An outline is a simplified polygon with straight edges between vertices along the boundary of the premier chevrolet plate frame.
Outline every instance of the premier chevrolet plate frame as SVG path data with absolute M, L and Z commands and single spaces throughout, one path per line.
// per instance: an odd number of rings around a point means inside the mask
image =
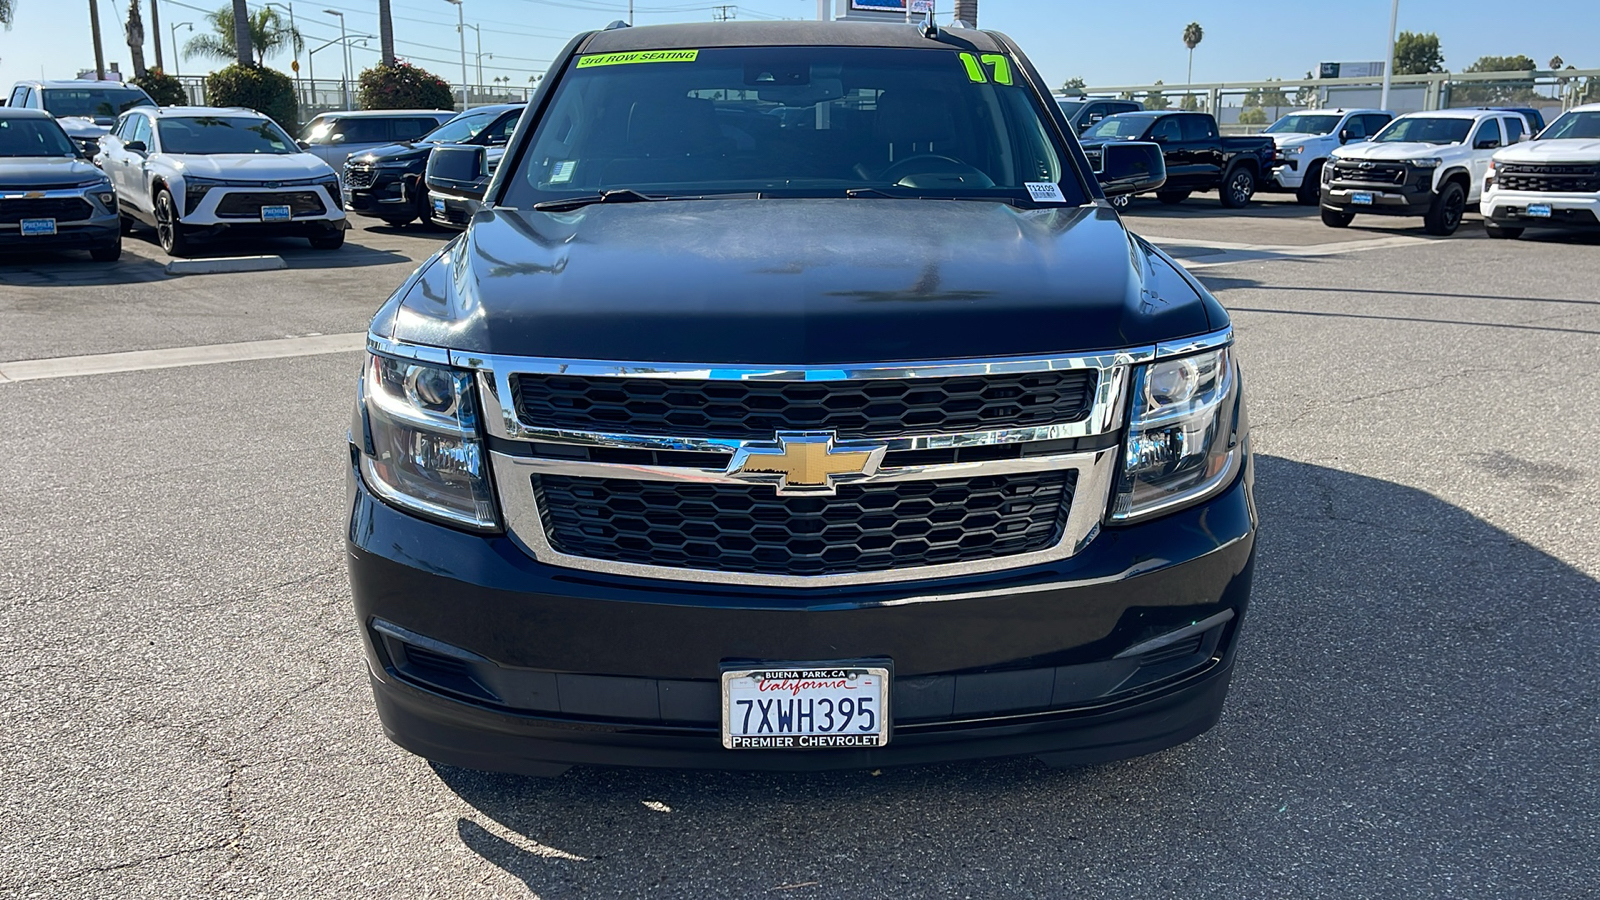
M 733 750 L 870 749 L 886 746 L 890 737 L 891 714 L 889 708 L 890 665 L 883 661 L 851 662 L 740 664 L 723 668 L 721 683 L 721 731 L 723 747 Z
M 289 221 L 292 217 L 290 205 L 263 205 L 260 210 L 261 221 L 272 222 Z

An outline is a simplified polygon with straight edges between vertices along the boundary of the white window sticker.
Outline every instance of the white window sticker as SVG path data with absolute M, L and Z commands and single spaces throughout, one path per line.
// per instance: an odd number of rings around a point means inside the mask
M 555 163 L 552 169 L 550 180 L 550 184 L 560 184 L 570 182 L 575 172 L 576 161 L 570 160 L 563 160 Z
M 1030 194 L 1032 201 L 1041 202 L 1066 203 L 1066 200 L 1058 184 L 1054 183 L 1044 183 L 1030 182 L 1025 185 Z

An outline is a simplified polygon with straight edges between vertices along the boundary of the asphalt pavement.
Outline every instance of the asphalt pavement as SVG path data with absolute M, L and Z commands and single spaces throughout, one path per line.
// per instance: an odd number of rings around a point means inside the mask
M 116 267 L 73 258 L 0 258 L 0 897 L 24 898 L 977 897 L 1579 898 L 1600 896 L 1600 457 L 1600 239 L 1556 237 L 1491 242 L 1474 216 L 1454 238 L 1427 238 L 1413 220 L 1359 220 L 1350 230 L 1325 229 L 1312 210 L 1274 197 L 1238 217 L 1203 194 L 1176 208 L 1141 199 L 1126 214 L 1132 226 L 1183 259 L 1233 312 L 1254 430 L 1262 522 L 1256 584 L 1232 692 L 1220 726 L 1182 747 L 1119 764 L 1055 771 L 1029 758 L 836 774 L 743 774 L 578 768 L 553 781 L 433 766 L 386 741 L 372 708 L 343 568 L 345 436 L 361 354 L 346 350 L 4 382 L 7 362 L 360 333 L 374 308 L 446 235 L 414 229 L 360 228 L 337 254 L 282 242 L 288 271 L 167 278 L 159 249 L 137 237 Z

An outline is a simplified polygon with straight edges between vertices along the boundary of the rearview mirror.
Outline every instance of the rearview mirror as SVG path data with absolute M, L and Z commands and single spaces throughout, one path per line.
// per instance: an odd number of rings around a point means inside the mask
M 1095 173 L 1104 194 L 1108 197 L 1153 191 L 1165 184 L 1167 175 L 1163 157 L 1159 145 L 1149 142 L 1122 142 L 1106 144 L 1102 147 L 1101 169 Z
M 429 158 L 426 170 L 425 181 L 429 190 L 437 193 L 481 201 L 485 197 L 488 181 L 485 148 L 472 146 L 442 146 L 433 150 Z

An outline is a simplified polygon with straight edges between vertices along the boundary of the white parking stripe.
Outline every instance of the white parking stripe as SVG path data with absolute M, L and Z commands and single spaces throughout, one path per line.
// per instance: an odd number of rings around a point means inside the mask
M 365 332 L 232 343 L 7 362 L 0 362 L 0 383 L 114 373 L 356 351 L 365 347 Z
M 1311 258 L 1372 250 L 1440 243 L 1426 238 L 1404 235 L 1380 237 L 1364 240 L 1342 241 L 1308 245 L 1247 244 L 1205 240 L 1188 239 L 1141 234 L 1140 236 L 1160 247 L 1182 263 L 1186 269 L 1205 268 L 1242 262 Z M 1189 255 L 1195 250 L 1208 251 L 1200 255 Z

